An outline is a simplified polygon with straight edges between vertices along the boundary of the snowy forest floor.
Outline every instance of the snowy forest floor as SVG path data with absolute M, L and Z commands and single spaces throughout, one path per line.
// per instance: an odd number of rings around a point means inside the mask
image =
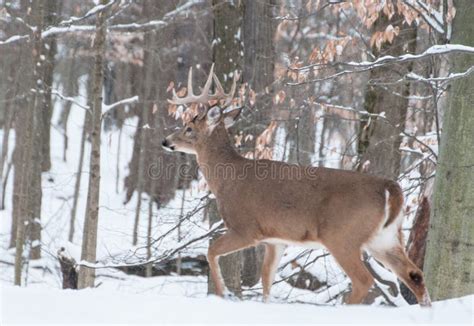
M 79 324 L 84 323 L 153 323 L 157 324 L 178 323 L 206 324 L 211 323 L 226 324 L 243 323 L 254 324 L 273 323 L 293 325 L 298 324 L 330 323 L 359 324 L 402 324 L 439 323 L 452 325 L 460 323 L 473 325 L 473 296 L 439 302 L 435 302 L 433 308 L 421 308 L 417 306 L 399 307 L 395 308 L 367 306 L 351 306 L 329 307 L 300 304 L 281 304 L 277 303 L 265 304 L 251 301 L 235 302 L 214 297 L 202 298 L 187 298 L 182 296 L 160 295 L 149 293 L 134 294 L 99 288 L 79 291 L 53 289 L 25 288 L 2 286 L 1 297 L 1 324 L 10 323 L 44 323 L 49 324 L 58 323 L 62 324 L 71 323 Z

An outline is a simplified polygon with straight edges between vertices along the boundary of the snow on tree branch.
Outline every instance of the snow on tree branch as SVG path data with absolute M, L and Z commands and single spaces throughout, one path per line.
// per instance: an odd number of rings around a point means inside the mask
M 387 55 L 379 58 L 373 61 L 351 62 L 339 62 L 324 64 L 318 63 L 295 68 L 293 67 L 288 67 L 288 70 L 301 73 L 307 73 L 313 69 L 319 67 L 329 67 L 342 66 L 350 68 L 325 77 L 304 81 L 292 82 L 286 83 L 291 86 L 323 81 L 343 76 L 344 75 L 352 73 L 361 73 L 372 69 L 378 67 L 391 64 L 414 61 L 438 55 L 461 53 L 474 54 L 474 47 L 460 44 L 446 44 L 444 45 L 436 45 L 432 46 L 420 54 L 407 54 L 396 57 Z
M 159 29 L 167 26 L 169 22 L 177 17 L 182 16 L 186 17 L 189 13 L 189 9 L 193 8 L 196 5 L 206 3 L 202 0 L 191 0 L 164 15 L 162 20 L 154 20 L 140 24 L 141 23 L 135 23 L 110 25 L 106 28 L 110 31 L 124 31 L 128 32 L 146 30 L 152 28 Z M 46 38 L 51 36 L 71 33 L 94 32 L 97 26 L 93 25 L 77 25 L 73 24 L 91 17 L 115 4 L 118 0 L 113 0 L 105 5 L 98 5 L 88 11 L 84 16 L 78 17 L 73 17 L 67 20 L 62 21 L 56 26 L 49 27 L 41 33 L 41 38 Z M 28 41 L 31 39 L 31 35 L 14 35 L 1 42 L 0 40 L 0 45 L 5 45 L 24 41 Z
M 61 21 L 58 25 L 59 26 L 70 26 L 75 23 L 79 22 L 96 15 L 97 14 L 109 8 L 114 4 L 119 2 L 119 0 L 112 0 L 105 4 L 106 5 L 99 4 L 94 7 L 91 9 L 84 15 L 80 17 L 75 17 L 73 16 L 66 20 Z
M 121 105 L 130 104 L 135 103 L 139 101 L 139 96 L 134 96 L 129 98 L 121 100 L 111 104 L 107 104 L 103 103 L 102 106 L 103 106 L 103 110 L 105 110 L 102 114 L 102 119 L 106 115 L 112 110 L 117 107 Z
M 84 109 L 90 113 L 90 107 L 86 105 L 80 103 L 75 99 L 73 97 L 69 97 L 64 95 L 57 91 L 58 90 L 53 89 L 51 92 L 51 94 L 56 96 L 65 101 L 71 102 L 81 108 Z
M 135 103 L 139 101 L 139 96 L 132 96 L 134 97 L 127 98 L 116 102 L 111 104 L 108 104 L 102 103 L 102 107 L 104 111 L 102 114 L 102 119 L 106 115 L 112 110 L 121 105 L 130 104 Z M 90 113 L 90 109 L 91 110 L 90 106 L 79 103 L 75 98 L 66 96 L 62 94 L 58 91 L 53 89 L 51 92 L 51 94 L 56 96 L 65 101 L 71 102 L 81 108 L 84 109 Z

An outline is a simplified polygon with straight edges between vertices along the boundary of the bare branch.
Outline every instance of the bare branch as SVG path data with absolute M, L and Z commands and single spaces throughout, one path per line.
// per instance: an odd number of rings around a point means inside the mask
M 51 93 L 51 94 L 56 96 L 65 101 L 71 102 L 74 104 L 90 113 L 90 107 L 86 105 L 84 105 L 78 102 L 75 98 L 71 97 L 68 97 L 63 95 L 56 90 L 52 88 Z
M 135 31 L 141 31 L 149 29 L 159 29 L 168 26 L 168 23 L 177 17 L 182 16 L 186 18 L 190 9 L 195 5 L 205 3 L 205 0 L 191 0 L 172 11 L 164 15 L 162 20 L 155 20 L 141 24 L 135 23 L 111 25 L 107 27 L 108 31 L 124 31 L 128 32 Z M 71 33 L 95 32 L 96 26 L 94 25 L 76 25 L 75 23 L 82 21 L 95 15 L 109 8 L 119 0 L 111 0 L 108 4 L 96 6 L 90 10 L 82 17 L 73 17 L 67 20 L 62 21 L 56 26 L 52 26 L 41 33 L 41 38 L 45 38 L 56 35 Z M 0 41 L 0 45 L 3 45 L 15 43 L 23 41 L 28 41 L 31 39 L 31 35 L 14 35 L 3 41 Z
M 102 114 L 101 119 L 103 119 L 110 111 L 119 106 L 122 105 L 135 103 L 139 101 L 139 96 L 132 96 L 134 97 L 127 98 L 116 102 L 111 104 L 107 104 L 103 103 L 102 106 L 105 111 Z
M 215 233 L 220 231 L 224 227 L 224 223 L 222 222 L 216 225 L 215 225 L 207 232 L 199 236 L 194 238 L 179 246 L 162 254 L 161 256 L 152 258 L 139 262 L 127 264 L 121 263 L 114 264 L 114 263 L 109 264 L 97 263 L 92 263 L 82 260 L 76 265 L 96 269 L 110 268 L 125 267 L 140 266 L 145 265 L 151 263 L 155 263 L 163 261 L 170 258 L 185 248 L 194 243 L 210 237 Z
M 408 62 L 433 56 L 438 55 L 457 53 L 463 53 L 474 54 L 474 47 L 460 44 L 446 44 L 444 45 L 434 45 L 427 49 L 423 53 L 417 54 L 407 54 L 396 57 L 387 55 L 379 58 L 373 61 L 351 62 L 339 62 L 328 64 L 314 64 L 305 66 L 298 68 L 289 68 L 290 70 L 303 72 L 315 67 L 328 66 L 335 66 L 340 65 L 358 68 L 374 67 L 383 65 L 404 62 Z

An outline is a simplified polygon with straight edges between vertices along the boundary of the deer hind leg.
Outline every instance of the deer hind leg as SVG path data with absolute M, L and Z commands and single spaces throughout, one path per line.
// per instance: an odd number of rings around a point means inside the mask
M 370 251 L 373 256 L 387 267 L 393 272 L 394 272 L 413 293 L 415 295 L 420 306 L 431 306 L 430 297 L 425 285 L 423 273 L 408 257 L 404 249 L 403 245 L 399 245 L 385 251 L 375 250 Z
M 211 244 L 208 250 L 207 258 L 209 265 L 211 277 L 215 285 L 216 295 L 223 297 L 225 285 L 221 273 L 218 261 L 220 256 L 224 256 L 226 255 L 246 248 L 255 245 L 255 241 L 244 238 L 232 231 L 228 231 L 228 232 L 220 237 Z
M 346 303 L 351 304 L 360 304 L 367 295 L 374 282 L 373 277 L 367 269 L 361 259 L 361 249 L 347 251 L 339 249 L 332 249 L 328 247 L 327 248 L 351 280 L 352 284 L 352 291 Z M 351 246 L 345 246 L 346 248 Z
M 265 252 L 264 259 L 262 267 L 262 274 L 263 296 L 263 301 L 268 302 L 269 297 L 271 288 L 273 283 L 276 271 L 281 258 L 286 248 L 286 245 L 277 245 L 265 243 Z

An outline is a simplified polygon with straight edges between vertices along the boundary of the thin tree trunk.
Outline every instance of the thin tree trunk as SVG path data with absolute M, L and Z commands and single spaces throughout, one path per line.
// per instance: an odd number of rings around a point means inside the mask
M 135 213 L 134 223 L 133 232 L 133 236 L 132 245 L 135 246 L 137 245 L 138 241 L 138 235 L 139 221 L 141 208 L 142 198 L 142 190 L 140 189 L 138 190 L 137 199 L 137 203 Z
M 91 143 L 90 164 L 89 185 L 83 236 L 81 259 L 90 263 L 94 263 L 96 259 L 97 239 L 99 211 L 100 179 L 101 175 L 100 170 L 100 159 L 101 155 L 100 151 L 101 133 L 102 95 L 104 60 L 106 41 L 106 12 L 104 11 L 97 14 L 96 23 L 96 32 L 94 42 L 94 51 L 95 55 L 94 74 L 92 95 L 93 99 L 92 112 L 92 122 Z M 80 266 L 78 281 L 78 288 L 94 287 L 95 278 L 95 269 Z M 106 4 L 108 0 L 101 0 L 102 5 Z
M 44 46 L 41 47 L 42 51 L 41 55 L 46 59 L 42 61 L 42 85 L 44 93 L 42 99 L 43 100 L 41 114 L 41 147 L 41 170 L 44 172 L 50 170 L 51 166 L 50 143 L 50 131 L 52 112 L 52 91 L 53 77 L 55 62 L 55 56 L 57 51 L 56 42 L 56 37 L 53 36 L 46 39 Z M 44 2 L 44 18 L 43 25 L 46 27 L 55 25 L 59 16 L 59 0 L 42 0 Z
M 424 266 L 427 285 L 433 300 L 440 300 L 468 295 L 474 293 L 474 259 L 473 255 L 474 241 L 474 217 L 473 213 L 474 189 L 474 115 L 473 105 L 474 101 L 474 74 L 455 81 L 452 85 L 448 106 L 445 114 L 433 195 L 433 208 L 430 223 Z M 474 15 L 474 7 L 470 0 L 458 0 L 453 3 L 458 8 L 453 27 L 453 36 L 452 43 L 474 46 L 474 25 L 471 20 Z M 463 72 L 474 65 L 474 60 L 469 55 L 455 58 L 452 72 Z
M 72 105 L 72 101 L 66 101 L 65 105 L 60 115 L 59 119 L 58 124 L 63 130 L 63 161 L 65 162 L 67 161 L 68 139 L 68 121 Z M 72 52 L 71 61 L 68 71 L 68 75 L 66 85 L 66 96 L 74 96 L 76 88 L 75 85 L 76 83 L 75 78 L 76 56 L 77 47 L 75 47 Z
M 5 110 L 5 117 L 3 130 L 2 149 L 0 161 L 0 186 L 3 186 L 0 190 L 0 210 L 5 209 L 4 196 L 3 184 L 6 179 L 6 175 L 4 178 L 4 168 L 7 163 L 7 159 L 9 146 L 9 137 L 13 119 L 13 114 L 12 107 L 11 103 L 7 103 Z
M 7 167 L 4 178 L 3 179 L 3 184 L 0 185 L 2 187 L 2 191 L 0 200 L 4 205 L 5 201 L 5 197 L 6 189 L 8 181 L 9 176 L 11 171 L 12 165 L 13 167 L 13 163 L 14 162 L 10 161 L 7 163 Z M 10 248 L 14 246 L 15 245 L 10 245 Z M 12 230 L 12 232 L 15 232 L 15 230 Z M 15 225 L 15 223 L 12 224 Z
M 119 187 L 120 179 L 120 162 L 121 148 L 122 136 L 123 130 L 123 126 L 120 126 L 119 129 L 119 134 L 117 147 L 116 164 L 116 182 L 115 186 L 116 190 L 116 192 L 118 195 L 120 191 Z
M 178 234 L 177 233 L 178 239 L 178 244 L 181 240 L 181 224 L 179 221 L 182 221 L 184 214 L 184 210 L 185 196 L 186 192 L 184 187 L 182 191 L 182 195 L 181 202 L 180 211 L 178 222 L 178 226 L 177 230 Z M 181 275 L 181 267 L 182 259 L 181 254 L 179 251 L 176 265 L 176 271 L 178 275 Z
M 151 259 L 152 253 L 151 247 L 152 243 L 152 238 L 153 216 L 153 200 L 150 196 L 148 204 L 148 216 L 147 237 L 147 254 L 146 259 L 149 260 Z M 151 277 L 152 273 L 153 263 L 149 263 L 146 265 L 145 276 L 147 277 Z
M 71 210 L 70 222 L 70 226 L 69 230 L 68 239 L 71 242 L 73 242 L 75 230 L 75 223 L 77 208 L 80 192 L 80 188 L 82 176 L 84 157 L 85 146 L 87 134 L 87 125 L 90 120 L 86 111 L 84 114 L 84 121 L 81 136 L 80 150 L 80 154 L 76 176 L 76 180 L 74 189 L 73 202 Z

